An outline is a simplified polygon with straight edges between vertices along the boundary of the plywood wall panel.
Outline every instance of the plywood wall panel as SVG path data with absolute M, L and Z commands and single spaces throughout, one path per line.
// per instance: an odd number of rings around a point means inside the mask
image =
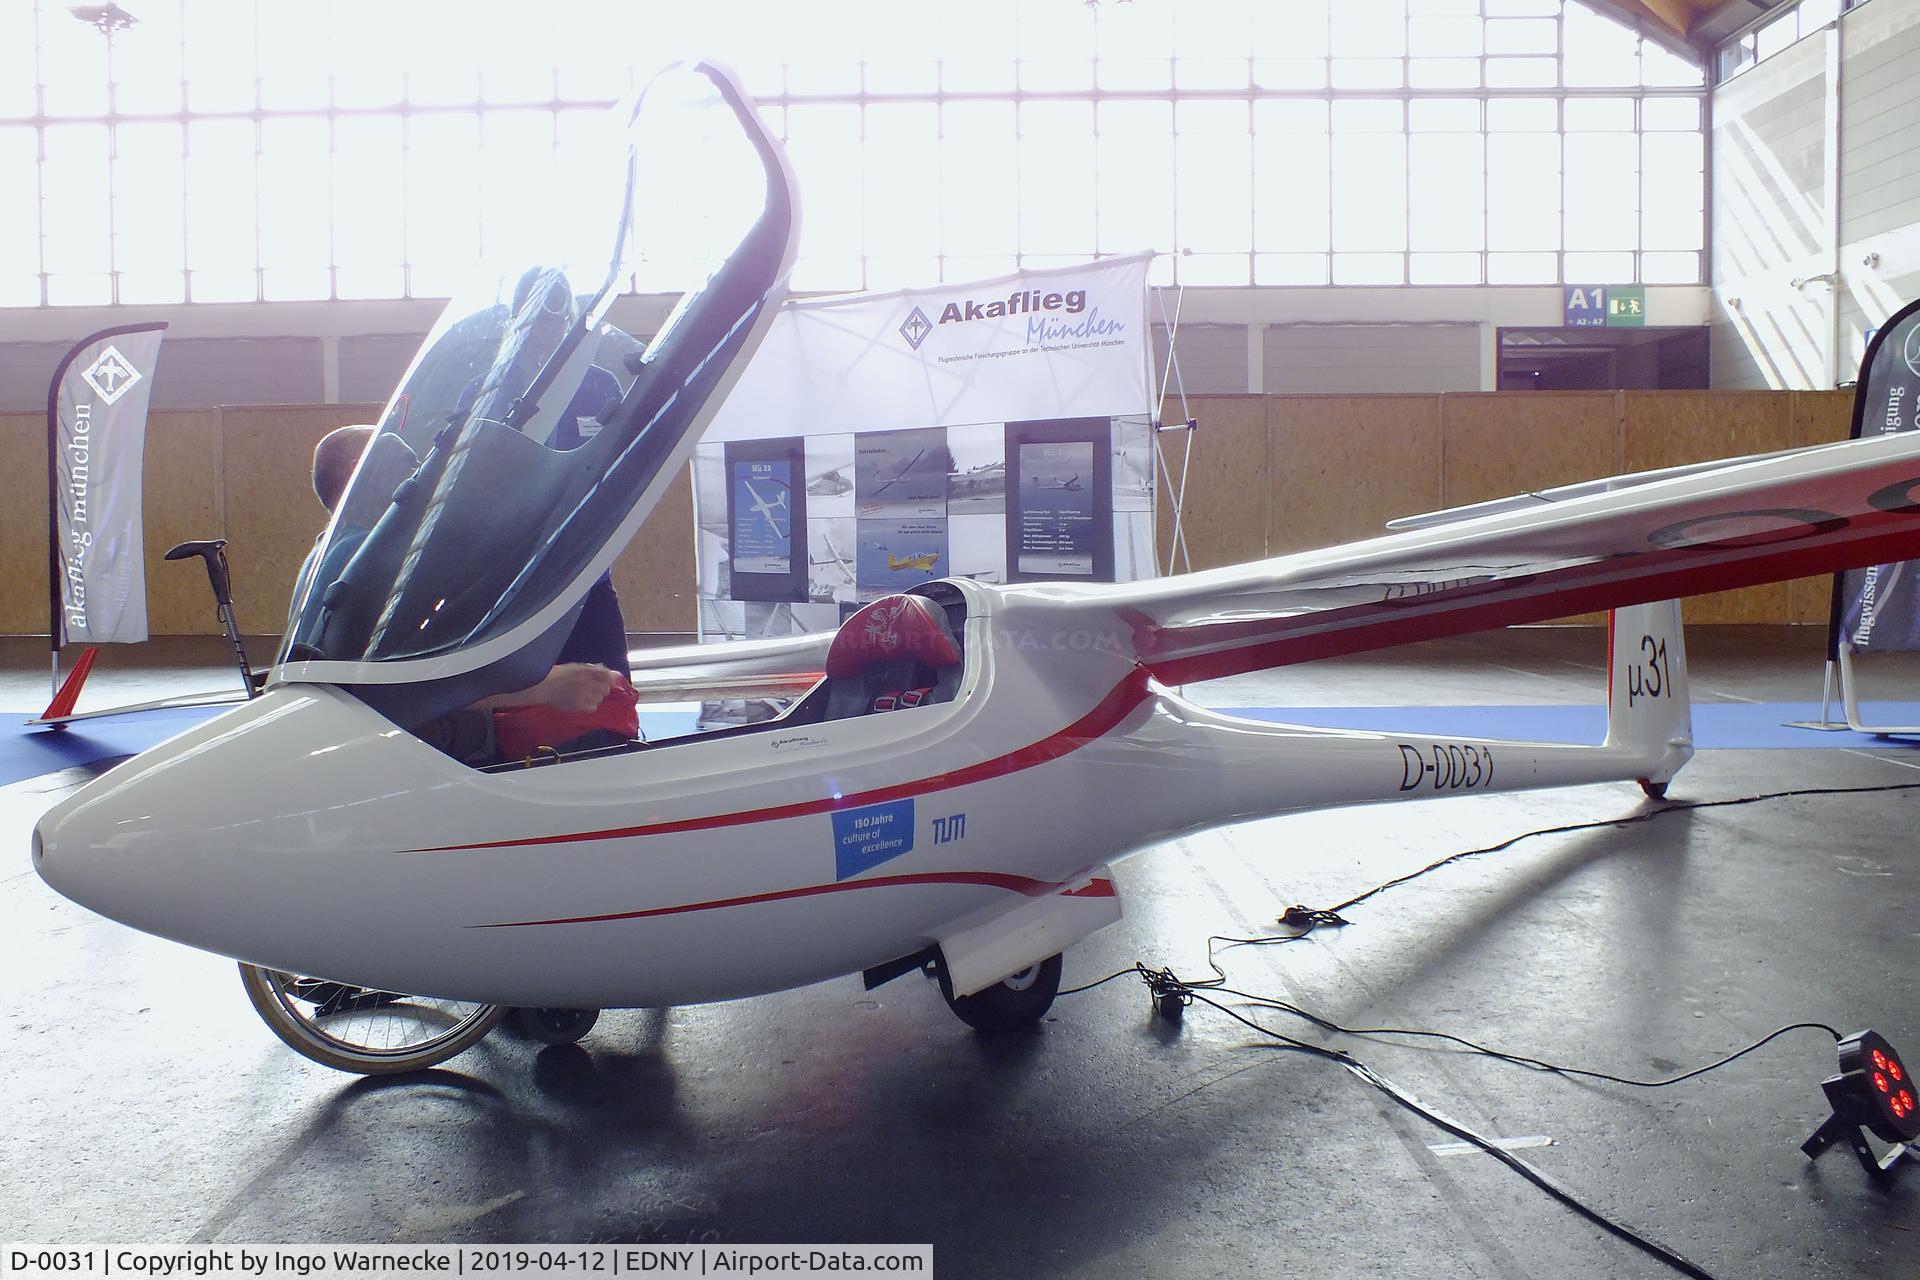
M 326 514 L 311 489 L 311 456 L 318 439 L 337 426 L 374 421 L 379 409 L 374 405 L 229 408 L 221 411 L 222 488 L 237 617 L 244 633 L 279 636 L 284 628 L 294 579 L 317 534 L 325 526 Z
M 1792 446 L 1799 447 L 1828 443 L 1847 439 L 1851 431 L 1854 397 L 1853 390 L 1791 392 Z M 1833 575 L 1797 579 L 1789 585 L 1790 608 L 1783 621 L 1826 626 L 1830 616 Z
M 1395 516 L 1614 473 L 1842 439 L 1850 426 L 1851 392 L 1799 393 L 1668 392 L 1317 396 L 1205 396 L 1191 401 L 1200 425 L 1188 492 L 1188 534 L 1196 567 L 1209 567 L 1372 536 Z M 374 405 L 155 411 L 150 424 L 145 489 L 151 629 L 157 634 L 217 634 L 218 625 L 199 569 L 159 561 L 167 546 L 191 537 L 229 537 L 242 627 L 251 633 L 279 634 L 293 578 L 325 516 L 309 491 L 311 447 L 328 429 L 375 416 Z M 39 412 L 0 413 L 0 460 L 9 490 L 0 515 L 0 630 L 43 634 L 47 624 L 44 421 Z M 682 476 L 616 563 L 615 576 L 630 630 L 684 633 L 694 625 L 691 486 Z M 1830 581 L 1825 577 L 1696 599 L 1686 607 L 1689 621 L 1825 622 Z M 1164 555 L 1171 525 L 1163 492 L 1160 545 Z M 1177 470 L 1185 437 L 1166 437 Z
M 48 546 L 46 480 L 46 417 L 44 411 L 0 413 L 0 475 L 5 475 L 5 500 L 0 502 L 0 629 L 8 633 L 46 634 L 49 624 Z
M 1790 395 L 1764 391 L 1676 391 L 1634 393 L 1622 396 L 1623 456 L 1626 471 L 1640 471 L 1724 458 L 1774 452 L 1794 445 L 1793 403 Z M 1795 616 L 1794 588 L 1788 583 L 1776 583 L 1734 591 L 1709 594 L 1688 599 L 1682 613 L 1688 623 L 1736 623 L 1785 621 Z
M 148 421 L 143 489 L 144 534 L 149 630 L 154 635 L 194 634 L 220 631 L 216 608 L 201 561 L 165 562 L 164 553 L 179 542 L 226 536 L 222 510 L 221 434 L 219 410 L 153 410 Z
M 1167 435 L 1168 459 L 1177 481 L 1181 467 L 1183 446 L 1190 443 L 1194 450 L 1185 493 L 1184 529 L 1195 570 L 1259 559 L 1267 553 L 1268 510 L 1267 404 L 1265 396 L 1194 397 L 1188 403 L 1200 427 L 1190 440 L 1182 432 Z M 1165 564 L 1171 540 L 1171 504 L 1168 493 L 1161 492 L 1158 545 Z
M 1441 506 L 1441 399 L 1434 395 L 1367 395 L 1359 396 L 1269 396 L 1270 527 L 1267 553 L 1275 555 L 1379 536 L 1388 519 L 1433 510 Z
M 614 565 L 614 581 L 628 632 L 692 634 L 696 628 L 693 491 L 690 467 L 678 476 Z
M 1616 398 L 1613 393 L 1529 392 L 1446 395 L 1442 400 L 1443 492 L 1445 506 L 1459 506 L 1611 475 L 1618 470 Z

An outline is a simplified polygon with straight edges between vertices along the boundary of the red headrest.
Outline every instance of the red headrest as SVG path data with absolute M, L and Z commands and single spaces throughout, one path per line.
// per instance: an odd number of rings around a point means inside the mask
M 826 675 L 835 678 L 854 675 L 873 662 L 911 658 L 936 669 L 959 664 L 961 656 L 940 610 L 923 596 L 891 595 L 864 606 L 841 625 L 829 649 L 825 665 Z

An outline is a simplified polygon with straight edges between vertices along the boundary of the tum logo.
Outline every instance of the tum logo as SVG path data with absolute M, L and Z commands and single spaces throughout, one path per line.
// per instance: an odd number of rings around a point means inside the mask
M 966 816 L 963 812 L 948 817 L 936 818 L 933 822 L 933 841 L 936 845 L 955 841 L 964 837 Z

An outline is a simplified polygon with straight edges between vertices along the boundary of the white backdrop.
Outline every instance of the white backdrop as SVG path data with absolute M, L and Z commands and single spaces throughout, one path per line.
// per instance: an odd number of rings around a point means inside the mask
M 704 438 L 706 442 L 1049 418 L 1143 414 L 1152 412 L 1151 355 L 1146 308 L 1147 256 L 1141 255 L 919 290 L 795 301 L 786 305 Z
M 1114 581 L 1153 576 L 1152 350 L 1146 318 L 1146 257 L 1141 255 L 922 290 L 790 302 L 695 453 L 700 632 L 702 639 L 757 638 L 831 629 L 859 603 L 931 578 L 961 575 L 995 583 L 1009 580 L 1009 548 L 1019 546 L 1022 569 L 1036 573 L 1035 545 L 1053 545 L 1062 576 L 1110 572 Z M 1021 447 L 1029 461 L 1061 456 L 1059 474 L 1032 478 L 1007 454 L 1008 440 L 1029 430 L 1085 434 L 1093 444 Z M 734 573 L 735 542 L 752 549 Z

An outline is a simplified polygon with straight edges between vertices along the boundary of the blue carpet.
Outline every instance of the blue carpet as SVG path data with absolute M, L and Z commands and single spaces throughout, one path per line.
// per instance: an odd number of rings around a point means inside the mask
M 1548 742 L 1597 743 L 1605 736 L 1605 712 L 1601 706 L 1523 705 L 1519 706 L 1220 708 L 1224 713 L 1262 721 L 1389 732 L 1405 736 L 1506 738 Z M 87 720 L 59 730 L 29 727 L 16 721 L 10 733 L 0 712 L 0 786 L 73 767 L 90 766 L 139 753 L 230 708 L 224 706 L 162 709 Z M 1703 748 L 1822 749 L 1889 745 L 1887 740 L 1848 731 L 1824 732 L 1786 727 L 1786 721 L 1818 719 L 1818 703 L 1708 704 L 1693 707 L 1696 745 Z M 690 704 L 643 711 L 641 726 L 650 739 L 694 733 L 698 711 Z M 1920 724 L 1920 703 L 1872 703 L 1862 708 L 1870 723 Z

